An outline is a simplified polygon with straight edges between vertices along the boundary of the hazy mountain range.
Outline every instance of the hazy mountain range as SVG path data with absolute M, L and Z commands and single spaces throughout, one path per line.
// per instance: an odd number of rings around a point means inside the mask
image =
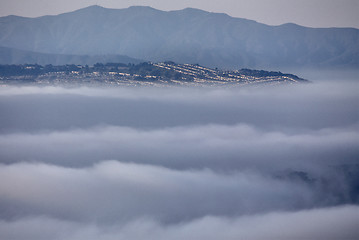
M 139 63 L 144 61 L 142 60 L 131 58 L 127 56 L 121 55 L 85 55 L 63 54 L 54 54 L 42 53 L 30 51 L 16 49 L 12 48 L 0 47 L 0 64 L 13 64 L 36 63 L 42 65 L 50 64 L 57 65 L 73 64 L 92 65 L 96 63 L 107 63 L 111 62 L 130 63 Z
M 238 68 L 246 67 L 257 68 L 310 68 L 315 67 L 334 68 L 359 68 L 359 30 L 352 28 L 309 28 L 291 24 L 286 24 L 278 26 L 270 26 L 246 19 L 236 18 L 220 13 L 212 13 L 196 9 L 189 8 L 182 10 L 165 12 L 148 7 L 132 7 L 125 9 L 108 9 L 97 6 L 91 6 L 83 9 L 54 16 L 46 16 L 35 18 L 29 18 L 14 16 L 0 17 L 0 24 L 0 59 L 1 63 L 30 63 L 37 62 L 41 64 L 51 63 L 56 64 L 72 63 L 89 64 L 96 62 L 137 62 L 143 60 L 156 62 L 169 60 L 181 63 L 198 63 L 207 67 Z

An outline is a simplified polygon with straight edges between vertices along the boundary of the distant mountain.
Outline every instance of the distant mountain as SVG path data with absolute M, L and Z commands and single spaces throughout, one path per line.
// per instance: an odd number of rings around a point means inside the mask
M 40 53 L 3 47 L 0 47 L 0 64 L 37 64 L 44 65 L 49 64 L 58 65 L 71 64 L 92 65 L 96 63 L 109 62 L 132 63 L 139 63 L 144 61 L 121 55 L 96 55 L 92 56 L 86 55 L 80 55 L 58 54 L 52 54 Z
M 45 53 L 58 54 L 95 55 L 120 54 L 155 62 L 170 60 L 182 63 L 198 63 L 209 67 L 236 68 L 248 67 L 253 68 L 334 67 L 359 68 L 359 30 L 352 28 L 309 28 L 291 24 L 286 24 L 278 26 L 270 26 L 253 21 L 239 18 L 234 18 L 222 13 L 212 13 L 196 9 L 187 8 L 183 10 L 166 12 L 147 7 L 132 7 L 125 9 L 108 9 L 97 6 L 93 6 L 56 16 L 45 16 L 37 18 L 29 18 L 10 16 L 0 18 L 0 46 Z

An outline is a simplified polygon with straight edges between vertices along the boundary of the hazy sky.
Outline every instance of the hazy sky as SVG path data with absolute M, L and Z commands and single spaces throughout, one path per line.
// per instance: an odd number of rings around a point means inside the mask
M 32 17 L 57 14 L 74 10 L 96 4 L 110 8 L 125 8 L 134 5 L 144 5 L 163 10 L 176 10 L 188 7 L 192 7 L 215 12 L 224 12 L 232 16 L 246 18 L 271 25 L 277 25 L 289 22 L 293 22 L 301 25 L 315 27 L 354 27 L 359 28 L 359 19 L 358 15 L 359 9 L 359 0 L 220 0 L 222 1 L 214 0 L 0 0 L 0 16 L 12 15 L 18 15 Z

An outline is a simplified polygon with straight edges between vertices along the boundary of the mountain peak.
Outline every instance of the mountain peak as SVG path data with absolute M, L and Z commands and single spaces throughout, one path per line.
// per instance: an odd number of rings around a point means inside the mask
M 91 5 L 85 8 L 92 9 L 101 9 L 105 8 L 99 5 Z
M 106 8 L 105 8 L 99 5 L 93 5 L 83 8 L 79 9 L 73 12 L 89 12 L 102 11 L 108 9 Z
M 199 14 L 203 15 L 204 14 L 208 14 L 209 12 L 199 9 L 195 8 L 185 8 L 181 10 L 174 10 L 169 12 L 179 13 L 186 14 L 192 14 L 190 15 L 194 14 L 199 15 Z
M 197 13 L 206 13 L 208 12 L 200 9 L 188 7 L 188 8 L 183 9 L 182 11 L 192 12 Z
M 151 10 L 160 11 L 154 8 L 149 6 L 135 5 L 133 6 L 128 7 L 128 9 L 144 9 Z
M 130 6 L 129 8 L 128 6 L 127 10 L 137 12 L 150 12 L 154 13 L 158 12 L 162 12 L 162 11 L 149 6 Z M 125 10 L 126 10 L 126 9 L 122 9 Z

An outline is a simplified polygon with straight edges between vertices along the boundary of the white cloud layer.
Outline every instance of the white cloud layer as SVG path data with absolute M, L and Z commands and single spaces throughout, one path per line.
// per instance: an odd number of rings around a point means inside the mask
M 149 130 L 137 129 L 125 127 L 109 126 L 75 130 L 33 133 L 17 133 L 0 135 L 0 155 L 3 163 L 10 163 L 26 161 L 35 162 L 44 162 L 66 166 L 89 166 L 98 161 L 113 159 L 125 162 L 133 162 L 160 165 L 172 168 L 208 168 L 220 170 L 254 168 L 272 170 L 285 170 L 290 169 L 311 171 L 315 172 L 324 166 L 335 166 L 339 164 L 356 164 L 359 145 L 359 133 L 356 125 L 339 128 L 322 129 L 290 134 L 277 131 L 265 131 L 246 124 L 230 125 L 206 125 L 168 128 Z
M 263 176 L 250 172 L 238 172 L 230 174 L 215 173 L 209 170 L 191 170 L 181 171 L 147 165 L 143 165 L 113 161 L 105 161 L 92 167 L 78 169 L 58 167 L 52 165 L 23 163 L 0 166 L 0 190 L 1 208 L 4 212 L 3 216 L 8 215 L 8 219 L 18 216 L 36 214 L 53 216 L 66 219 L 100 221 L 126 221 L 133 218 L 150 217 L 166 222 L 175 222 L 202 217 L 207 215 L 234 216 L 247 213 L 264 212 L 274 209 L 293 209 L 299 206 L 305 207 L 314 201 L 315 193 L 307 185 Z
M 270 88 L 222 89 L 184 89 L 179 88 L 157 89 L 114 89 L 38 87 L 5 87 L 0 90 L 0 239 L 25 240 L 60 239 L 78 240 L 105 239 L 254 239 L 316 239 L 356 239 L 358 235 L 359 209 L 359 114 L 358 84 L 354 81 L 348 82 L 328 82 Z
M 104 226 L 93 223 L 86 223 L 62 220 L 46 217 L 40 217 L 19 219 L 14 221 L 0 221 L 0 235 L 1 239 L 5 239 L 20 240 L 24 239 L 31 240 L 46 240 L 50 239 L 67 240 L 93 240 L 97 239 L 108 240 L 128 239 L 147 240 L 205 239 L 212 240 L 222 239 L 273 240 L 303 239 L 310 240 L 335 240 L 339 239 L 354 240 L 358 238 L 359 206 L 344 206 L 342 207 L 317 209 L 295 212 L 282 212 L 260 215 L 244 216 L 236 218 L 213 217 L 209 216 L 191 221 L 168 225 L 164 225 L 154 220 L 148 219 L 138 219 L 123 225 L 116 225 Z

